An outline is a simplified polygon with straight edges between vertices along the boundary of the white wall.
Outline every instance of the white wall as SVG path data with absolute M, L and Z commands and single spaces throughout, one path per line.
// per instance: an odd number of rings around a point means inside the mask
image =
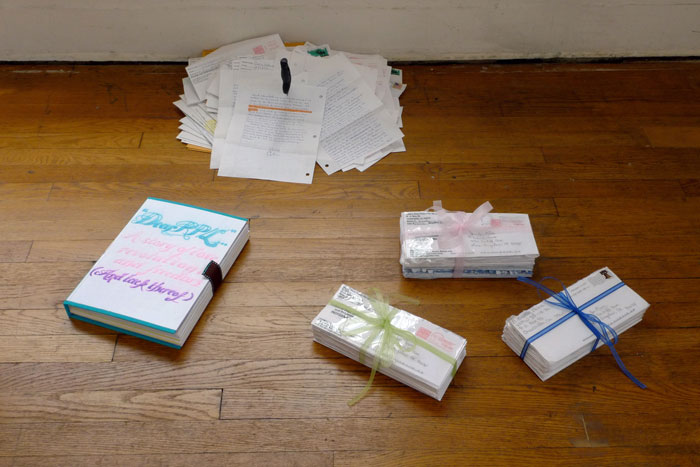
M 639 56 L 700 56 L 700 1 L 634 0 L 268 0 L 0 0 L 0 60 L 181 60 L 198 54 L 200 50 L 247 38 L 279 32 L 285 41 L 308 41 L 330 44 L 333 48 L 358 52 L 378 52 L 393 60 L 497 59 L 522 58 Z

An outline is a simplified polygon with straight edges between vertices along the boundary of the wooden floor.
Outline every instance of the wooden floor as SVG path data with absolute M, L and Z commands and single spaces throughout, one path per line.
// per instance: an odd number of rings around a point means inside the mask
M 700 63 L 675 61 L 610 64 L 550 64 L 403 66 L 407 90 L 402 98 L 407 153 L 391 155 L 365 173 L 355 171 L 327 176 L 318 169 L 312 186 L 216 177 L 208 165 L 208 155 L 186 150 L 175 138 L 180 115 L 172 103 L 181 91 L 184 66 L 0 65 L 0 465 L 304 465 L 319 466 L 548 464 L 573 465 L 699 465 L 700 456 Z M 569 284 L 600 267 L 609 266 L 651 304 L 643 322 L 622 335 L 617 347 L 627 367 L 650 388 L 640 391 L 619 370 L 607 349 L 601 349 L 543 383 L 500 340 L 505 319 L 540 301 L 534 290 L 514 280 L 405 280 L 399 267 L 399 212 L 427 208 L 437 198 L 449 209 L 469 211 L 489 199 L 497 212 L 529 213 L 540 251 L 535 277 L 554 275 Z M 147 196 L 165 198 L 251 218 L 251 239 L 183 349 L 178 351 L 67 319 L 61 303 Z M 422 303 L 405 308 L 468 338 L 467 357 L 441 403 L 379 375 L 369 396 L 351 409 L 345 404 L 367 382 L 368 369 L 311 341 L 310 321 L 342 282 L 366 291 L 372 286 L 418 298 Z

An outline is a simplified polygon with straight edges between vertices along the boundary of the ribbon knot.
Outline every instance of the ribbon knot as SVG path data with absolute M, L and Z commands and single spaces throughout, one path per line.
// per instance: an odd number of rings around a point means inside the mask
M 438 242 L 442 243 L 441 247 L 446 247 L 457 246 L 461 241 L 462 236 L 471 230 L 470 228 L 474 222 L 470 222 L 470 217 L 463 212 L 455 212 L 453 213 L 440 213 L 439 217 L 442 227 L 441 233 L 438 238 Z M 455 243 L 452 245 L 448 245 L 448 243 Z
M 542 281 L 549 279 L 555 280 L 561 284 L 563 292 L 557 293 L 540 283 L 524 277 L 518 277 L 519 281 L 529 284 L 546 293 L 556 301 L 543 300 L 550 305 L 569 310 L 570 312 L 527 339 L 520 354 L 520 358 L 524 359 L 530 344 L 540 337 L 574 316 L 578 316 L 584 324 L 593 334 L 596 338 L 591 350 L 592 353 L 601 341 L 609 348 L 621 371 L 640 388 L 645 390 L 646 386 L 629 372 L 622 361 L 614 346 L 617 342 L 619 336 L 612 327 L 593 314 L 582 311 L 625 285 L 622 281 L 581 306 L 577 306 L 567 289 L 560 280 L 553 277 L 544 277 Z
M 464 267 L 464 256 L 474 252 L 468 234 L 473 233 L 477 233 L 487 229 L 480 226 L 482 220 L 493 208 L 490 202 L 486 201 L 476 209 L 473 213 L 469 214 L 460 211 L 452 212 L 445 210 L 442 206 L 441 201 L 435 201 L 430 210 L 434 210 L 438 215 L 438 219 L 440 223 L 440 231 L 437 236 L 437 244 L 439 249 L 451 249 L 455 250 L 456 256 L 453 277 L 457 278 L 462 276 Z
M 417 346 L 424 348 L 452 365 L 454 375 L 457 369 L 456 359 L 427 343 L 417 338 L 413 333 L 390 324 L 400 310 L 386 302 L 382 293 L 374 288 L 375 298 L 367 297 L 375 316 L 363 312 L 334 299 L 329 304 L 348 312 L 366 323 L 358 327 L 350 330 L 345 329 L 351 321 L 347 321 L 341 328 L 341 333 L 348 336 L 355 336 L 365 332 L 369 332 L 360 349 L 360 363 L 364 363 L 369 351 L 370 346 L 378 340 L 379 346 L 375 353 L 370 378 L 361 392 L 347 403 L 350 407 L 366 396 L 371 387 L 377 371 L 391 366 L 395 359 L 395 351 L 410 352 Z M 394 298 L 418 304 L 418 300 L 396 294 Z

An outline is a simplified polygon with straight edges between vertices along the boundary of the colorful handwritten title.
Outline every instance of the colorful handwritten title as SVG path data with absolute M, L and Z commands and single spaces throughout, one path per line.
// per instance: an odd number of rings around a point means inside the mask
M 194 238 L 202 240 L 205 245 L 209 247 L 216 247 L 220 245 L 228 245 L 220 240 L 216 240 L 212 237 L 230 232 L 236 232 L 236 229 L 223 229 L 212 227 L 208 225 L 186 220 L 170 224 L 163 222 L 163 215 L 157 212 L 151 211 L 147 209 L 143 209 L 141 213 L 137 214 L 131 222 L 133 223 L 152 227 L 160 230 L 162 234 L 170 236 L 179 236 L 187 240 Z
M 164 282 L 151 282 L 150 279 L 141 279 L 138 275 L 120 271 L 116 269 L 109 269 L 102 267 L 95 267 L 88 275 L 100 277 L 108 283 L 119 282 L 126 284 L 131 288 L 140 290 L 142 292 L 149 292 L 163 295 L 165 301 L 177 303 L 179 300 L 184 301 L 191 301 L 195 295 L 191 292 L 181 291 L 166 287 Z

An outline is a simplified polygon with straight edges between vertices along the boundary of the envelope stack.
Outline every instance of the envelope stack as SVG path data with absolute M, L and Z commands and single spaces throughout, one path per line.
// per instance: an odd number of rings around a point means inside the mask
M 312 321 L 313 338 L 317 342 L 372 368 L 379 353 L 384 365 L 379 366 L 377 371 L 440 401 L 466 354 L 466 343 L 465 339 L 424 319 L 368 296 L 343 284 L 333 298 Z M 382 317 L 390 322 L 390 326 L 383 326 Z
M 604 344 L 602 340 L 596 341 L 596 336 L 572 310 L 562 307 L 556 299 L 550 297 L 516 316 L 509 317 L 506 321 L 502 336 L 503 341 L 544 381 Z M 567 288 L 569 295 L 576 306 L 584 313 L 593 315 L 591 322 L 598 320 L 611 328 L 619 335 L 641 321 L 649 304 L 608 268 L 606 267 L 596 271 Z M 558 292 L 561 297 L 565 297 L 565 292 Z
M 487 202 L 474 213 L 452 212 L 441 209 L 415 212 L 403 212 L 400 219 L 401 253 L 400 261 L 404 277 L 422 279 L 471 277 L 476 278 L 512 278 L 520 276 L 532 277 L 535 261 L 539 254 L 532 229 L 527 214 L 487 213 L 491 206 Z

